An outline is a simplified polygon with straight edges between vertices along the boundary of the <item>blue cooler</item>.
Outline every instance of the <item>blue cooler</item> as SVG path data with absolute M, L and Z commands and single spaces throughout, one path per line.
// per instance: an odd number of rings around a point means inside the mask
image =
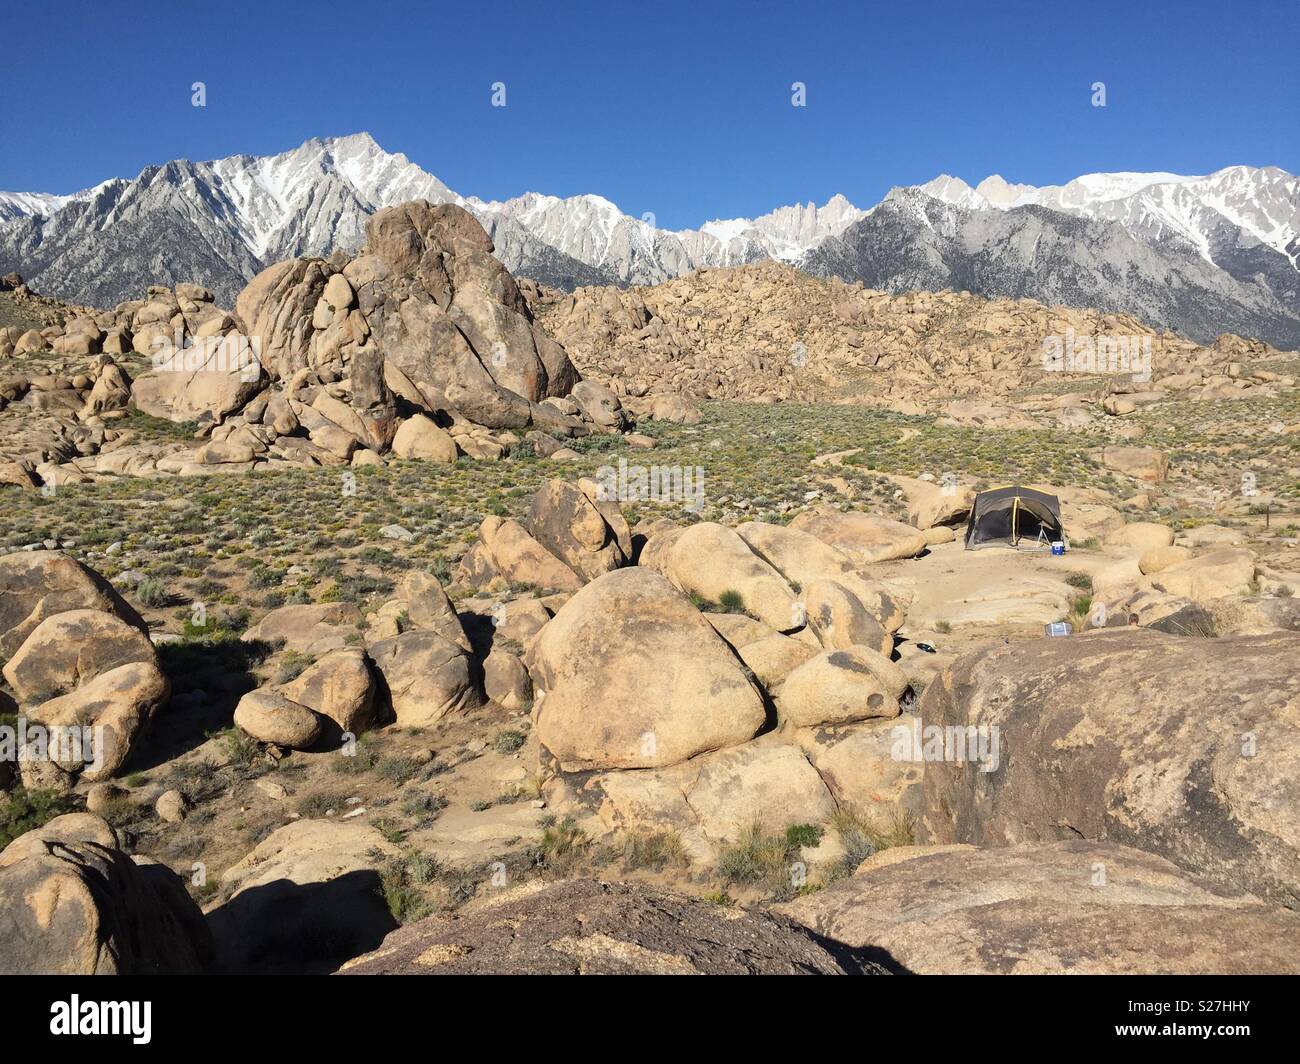
M 1051 544 L 1051 554 L 1054 556 L 1063 556 L 1065 553 L 1065 545 L 1063 541 L 1053 541 Z

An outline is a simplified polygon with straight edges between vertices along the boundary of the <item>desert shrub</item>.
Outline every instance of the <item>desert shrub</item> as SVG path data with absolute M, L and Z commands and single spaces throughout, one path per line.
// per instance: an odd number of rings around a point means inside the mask
M 161 581 L 148 576 L 137 585 L 135 594 L 138 601 L 143 605 L 149 608 L 163 608 L 169 605 L 174 601 L 172 595 Z
M 589 841 L 585 833 L 580 830 L 572 817 L 566 817 L 560 821 L 546 826 L 539 843 L 541 862 L 548 870 L 562 875 L 574 867 L 587 850 Z
M 405 827 L 399 822 L 391 818 L 384 817 L 373 820 L 373 825 L 387 842 L 394 844 L 404 842 L 408 833 Z
M 356 751 L 352 755 L 339 757 L 333 762 L 333 768 L 336 773 L 346 776 L 359 775 L 368 772 L 379 764 L 380 758 L 377 752 L 369 747 L 363 738 L 358 744 Z
M 415 758 L 405 757 L 387 757 L 380 761 L 378 767 L 378 773 L 381 778 L 396 784 L 404 783 L 418 775 L 425 763 Z
M 658 832 L 636 831 L 625 836 L 622 847 L 622 859 L 624 871 L 648 869 L 661 873 L 666 867 L 686 868 L 691 861 L 677 832 Z
M 28 790 L 20 787 L 0 798 L 0 851 L 18 837 L 43 825 L 56 817 L 72 811 L 77 807 L 77 802 L 72 796 L 45 789 Z
M 297 803 L 296 810 L 302 818 L 317 819 L 325 817 L 331 809 L 335 809 L 340 803 L 337 796 L 323 793 L 315 793 L 304 797 Z
M 508 755 L 516 752 L 527 742 L 527 736 L 523 733 L 514 729 L 501 732 L 494 738 L 494 748 L 503 755 Z
M 821 826 L 806 824 L 790 825 L 786 830 L 786 840 L 792 847 L 816 847 L 820 842 L 824 834 L 824 830 Z
M 285 651 L 279 663 L 276 674 L 276 684 L 288 684 L 298 677 L 312 664 L 314 659 L 309 655 L 293 649 Z
M 393 918 L 400 924 L 417 920 L 429 914 L 434 907 L 426 889 L 443 872 L 435 856 L 409 850 L 398 857 L 386 859 L 380 869 L 381 889 L 386 904 Z
M 419 792 L 405 799 L 402 808 L 404 815 L 415 819 L 422 825 L 432 822 L 443 809 L 449 804 L 446 798 L 440 795 L 426 792 Z
M 743 613 L 745 609 L 745 604 L 744 599 L 740 592 L 733 589 L 728 589 L 723 592 L 719 599 L 719 604 L 723 612 L 730 613 Z
M 777 898 L 790 898 L 802 884 L 796 875 L 799 868 L 800 848 L 813 838 L 820 840 L 821 829 L 808 825 L 792 825 L 779 834 L 769 833 L 759 821 L 746 828 L 737 842 L 723 850 L 719 857 L 718 870 L 725 884 L 741 884 L 756 887 Z
M 828 880 L 852 874 L 863 861 L 880 851 L 891 847 L 912 845 L 914 841 L 914 825 L 910 819 L 901 814 L 894 817 L 882 828 L 848 809 L 840 809 L 832 819 L 832 824 L 845 850 L 845 855 L 838 864 L 827 876 Z

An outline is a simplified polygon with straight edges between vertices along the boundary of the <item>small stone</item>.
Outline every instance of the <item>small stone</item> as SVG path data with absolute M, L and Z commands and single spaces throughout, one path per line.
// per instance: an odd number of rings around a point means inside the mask
M 284 800 L 288 795 L 287 789 L 282 785 L 271 780 L 265 779 L 258 779 L 255 783 L 255 787 L 264 794 L 270 798 L 276 801 Z
M 129 796 L 125 789 L 111 782 L 100 782 L 94 784 L 88 789 L 86 797 L 86 807 L 88 812 L 103 815 Z
M 163 820 L 169 823 L 179 823 L 184 819 L 189 808 L 189 804 L 180 790 L 172 789 L 163 793 L 159 798 L 155 806 L 156 813 Z

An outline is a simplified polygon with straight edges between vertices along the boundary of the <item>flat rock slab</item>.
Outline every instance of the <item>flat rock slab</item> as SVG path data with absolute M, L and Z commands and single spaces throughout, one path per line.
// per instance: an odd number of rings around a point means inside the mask
M 893 969 L 924 974 L 1275 974 L 1300 972 L 1300 915 L 1197 879 L 1162 858 L 1126 847 L 1080 840 L 981 850 L 966 846 L 913 847 L 885 851 L 866 862 L 856 875 L 817 893 L 779 907 L 775 910 L 830 940 L 870 955 Z
M 718 907 L 708 902 L 631 885 L 581 879 L 549 884 L 535 882 L 466 908 L 459 915 L 431 917 L 393 932 L 376 951 L 351 961 L 340 970 L 347 974 L 852 974 L 860 971 L 881 972 L 877 965 L 860 965 L 850 956 L 840 961 L 797 925 L 765 914 Z

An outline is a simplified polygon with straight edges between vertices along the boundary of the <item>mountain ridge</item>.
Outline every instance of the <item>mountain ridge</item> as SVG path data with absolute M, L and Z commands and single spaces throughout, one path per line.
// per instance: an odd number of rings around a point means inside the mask
M 284 258 L 357 250 L 364 238 L 365 219 L 378 208 L 411 198 L 459 204 L 479 217 L 507 268 L 553 287 L 652 285 L 700 268 L 744 265 L 769 258 L 893 292 L 901 285 L 959 287 L 988 296 L 1024 295 L 1048 301 L 1092 299 L 1099 308 L 1134 313 L 1150 323 L 1205 340 L 1222 331 L 1247 332 L 1283 346 L 1300 346 L 1300 179 L 1276 167 L 1229 166 L 1205 176 L 1124 172 L 1080 175 L 1063 185 L 1017 185 L 995 174 L 974 185 L 944 174 L 921 186 L 898 186 L 865 211 L 838 193 L 823 204 L 792 204 L 753 218 L 713 219 L 694 229 L 668 230 L 622 212 L 612 201 L 592 193 L 563 198 L 531 191 L 501 202 L 464 197 L 400 153 L 388 153 L 367 133 L 311 140 L 276 156 L 237 155 L 205 162 L 175 160 L 146 167 L 134 179 L 114 178 L 74 194 L 0 193 L 0 271 L 19 270 L 37 290 L 82 303 L 110 305 L 138 295 L 144 284 L 199 280 L 228 304 L 256 271 Z

